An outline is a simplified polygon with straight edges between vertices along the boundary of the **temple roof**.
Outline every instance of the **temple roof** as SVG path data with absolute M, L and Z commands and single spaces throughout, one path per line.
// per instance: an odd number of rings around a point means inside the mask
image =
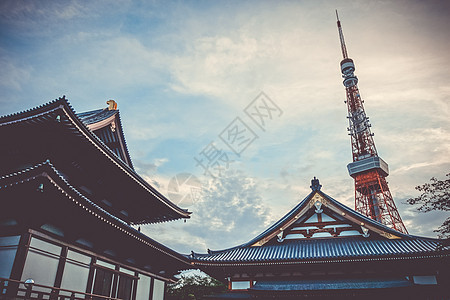
M 134 170 L 127 146 L 122 127 L 119 110 L 117 110 L 117 105 L 112 109 L 106 108 L 81 113 L 77 113 L 77 117 L 105 144 L 123 161 Z
M 0 142 L 0 160 L 3 172 L 12 172 L 22 169 L 22 166 L 32 166 L 35 162 L 50 159 L 58 163 L 59 168 L 71 179 L 83 194 L 89 196 L 97 204 L 110 211 L 111 202 L 115 202 L 117 210 L 114 214 L 132 224 L 141 224 L 167 221 L 183 218 L 189 218 L 190 212 L 179 207 L 166 198 L 145 180 L 136 173 L 132 167 L 121 128 L 118 110 L 99 110 L 83 113 L 79 117 L 72 108 L 67 100 L 63 97 L 33 109 L 6 116 L 0 117 L 0 134 L 3 138 Z M 108 133 L 104 129 L 110 130 L 111 121 L 116 124 L 115 131 L 123 142 L 120 146 L 126 155 L 124 159 L 100 138 L 96 133 Z M 92 187 L 97 188 L 98 195 L 90 195 L 94 192 Z
M 190 266 L 188 261 L 184 256 L 152 239 L 139 231 L 135 229 L 119 218 L 106 211 L 86 197 L 66 180 L 61 172 L 48 160 L 25 169 L 9 174 L 0 177 L 0 193 L 5 192 L 12 188 L 20 186 L 31 185 L 35 188 L 32 191 L 46 193 L 56 193 L 70 204 L 73 204 L 72 208 L 74 214 L 83 214 L 90 215 L 98 219 L 98 221 L 106 224 L 120 233 L 130 237 L 141 243 L 143 247 L 151 247 L 146 251 L 157 251 L 170 257 L 176 261 L 180 268 L 186 269 Z
M 84 124 L 89 125 L 103 121 L 118 113 L 118 110 L 98 109 L 97 110 L 87 111 L 89 112 L 78 113 L 77 116 L 82 120 Z
M 321 186 L 317 179 L 313 179 L 311 187 L 312 192 L 302 201 L 283 217 L 263 232 L 245 244 L 228 249 L 216 251 L 208 251 L 208 254 L 200 254 L 192 252 L 189 256 L 192 262 L 199 266 L 259 265 L 286 263 L 319 263 L 337 261 L 393 260 L 398 259 L 450 255 L 450 247 L 444 247 L 441 240 L 413 236 L 401 233 L 356 212 L 321 191 Z
M 437 254 L 436 249 L 440 245 L 438 241 L 426 239 L 397 239 L 393 240 L 385 239 L 381 239 L 373 240 L 361 238 L 340 238 L 338 239 L 314 239 L 291 241 L 287 241 L 276 245 L 237 247 L 231 250 L 219 251 L 209 254 L 195 254 L 193 260 L 201 264 L 218 263 L 236 263 L 243 262 L 248 263 L 297 261 L 304 263 L 315 263 L 338 259 L 353 261 L 376 260 L 384 260 L 388 257 L 420 256 L 422 255 Z

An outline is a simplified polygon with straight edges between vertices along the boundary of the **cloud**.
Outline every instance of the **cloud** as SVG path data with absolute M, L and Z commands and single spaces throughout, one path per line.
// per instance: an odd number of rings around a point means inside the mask
M 444 1 L 375 1 L 364 3 L 345 1 L 330 3 L 323 1 L 248 1 L 233 5 L 221 2 L 165 2 L 103 1 L 89 2 L 1 1 L 0 6 L 1 44 L 0 61 L 1 67 L 0 102 L 2 115 L 28 109 L 65 94 L 77 112 L 100 108 L 110 98 L 118 101 L 127 142 L 136 168 L 143 177 L 165 194 L 171 177 L 180 173 L 203 174 L 192 158 L 211 142 L 218 140 L 218 135 L 237 115 L 247 122 L 243 109 L 263 90 L 284 112 L 265 132 L 254 128 L 259 138 L 232 164 L 231 173 L 216 189 L 208 185 L 207 191 L 215 197 L 192 207 L 193 217 L 187 223 L 175 222 L 148 227 L 147 231 L 177 249 L 203 251 L 207 248 L 223 248 L 250 240 L 252 234 L 283 215 L 308 194 L 311 177 L 317 176 L 323 185 L 324 192 L 353 208 L 353 179 L 347 175 L 346 165 L 352 158 L 347 131 L 345 93 L 339 69 L 341 55 L 333 10 L 338 6 L 350 56 L 356 61 L 356 73 L 379 153 L 390 165 L 389 185 L 401 213 L 411 230 L 433 236 L 431 218 L 414 214 L 414 209 L 400 203 L 415 193 L 414 187 L 448 171 L 450 154 L 449 67 L 449 5 Z M 223 245 L 214 234 L 224 234 Z M 248 226 L 244 214 L 251 214 Z
M 65 29 L 61 28 L 57 28 L 57 27 L 73 19 L 86 17 L 92 11 L 89 6 L 79 3 L 79 1 L 75 0 L 71 1 L 49 2 L 45 1 L 2 1 L 0 5 L 0 16 L 4 25 L 13 28 L 20 28 L 21 30 L 20 35 L 29 36 L 37 35 L 41 37 L 50 35 L 52 31 L 56 29 L 61 32 Z
M 157 188 L 164 194 L 164 190 L 167 185 L 168 179 L 163 176 L 159 175 L 157 171 L 159 167 L 160 167 L 169 161 L 167 158 L 157 158 L 151 163 L 145 161 L 139 160 L 133 160 L 133 162 L 135 169 L 140 176 L 153 186 Z
M 209 248 L 218 250 L 244 243 L 254 237 L 273 221 L 270 214 L 270 210 L 264 204 L 261 197 L 259 184 L 252 178 L 247 176 L 244 172 L 237 170 L 230 170 L 215 180 L 211 179 L 204 181 L 201 197 L 199 201 L 189 208 L 194 212 L 189 220 L 185 224 L 178 222 L 156 225 L 149 225 L 142 228 L 143 231 L 153 236 L 162 229 L 162 233 L 169 228 L 169 232 L 176 230 L 177 234 L 158 235 L 157 240 L 187 254 L 192 250 L 203 253 Z
M 31 71 L 32 71 L 31 67 L 27 66 L 15 61 L 9 56 L 4 54 L 0 54 L 0 70 L 2 70 L 0 73 L 0 85 L 4 89 L 18 91 L 22 90 L 23 87 L 30 78 Z

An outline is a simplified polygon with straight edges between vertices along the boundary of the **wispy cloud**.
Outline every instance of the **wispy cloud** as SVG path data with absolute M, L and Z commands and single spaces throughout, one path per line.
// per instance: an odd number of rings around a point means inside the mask
M 16 91 L 20 91 L 24 85 L 30 78 L 31 71 L 31 67 L 22 64 L 16 61 L 12 58 L 7 55 L 0 55 L 0 69 L 2 70 L 0 74 L 0 84 L 3 88 Z
M 214 180 L 210 179 L 204 181 L 200 199 L 188 208 L 196 212 L 186 224 L 178 222 L 166 224 L 144 226 L 143 231 L 153 235 L 164 227 L 172 227 L 170 231 L 176 230 L 177 234 L 160 235 L 156 240 L 176 246 L 181 251 L 188 253 L 192 250 L 203 252 L 208 248 L 217 249 L 232 247 L 245 242 L 261 231 L 272 221 L 269 208 L 263 204 L 260 188 L 253 178 L 238 170 L 233 170 Z
M 379 154 L 390 164 L 389 184 L 402 216 L 413 234 L 435 235 L 432 231 L 441 218 L 415 213 L 413 208 L 401 203 L 418 192 L 413 188 L 428 181 L 430 177 L 443 175 L 450 169 L 449 48 L 449 3 L 445 1 L 384 1 L 359 2 L 343 0 L 331 3 L 324 1 L 248 1 L 231 4 L 227 2 L 139 2 L 122 0 L 89 2 L 1 1 L 0 6 L 0 111 L 2 115 L 27 109 L 65 94 L 78 112 L 102 107 L 108 98 L 118 101 L 130 153 L 139 173 L 166 194 L 170 179 L 178 173 L 194 173 L 206 186 L 204 200 L 191 208 L 194 213 L 187 223 L 177 222 L 145 227 L 146 232 L 180 251 L 189 251 L 189 245 L 196 251 L 232 246 L 250 239 L 254 233 L 284 214 L 309 193 L 310 180 L 314 175 L 320 179 L 326 193 L 349 206 L 353 206 L 353 180 L 347 175 L 346 164 L 351 161 L 350 142 L 347 132 L 345 93 L 339 69 L 340 53 L 334 10 L 339 9 L 350 56 L 355 60 L 359 85 L 372 125 Z M 215 185 L 207 181 L 193 159 L 210 141 L 219 141 L 218 135 L 237 116 L 245 117 L 243 110 L 263 90 L 283 109 L 283 115 L 264 132 L 258 131 L 258 139 L 230 166 L 230 174 Z M 219 233 L 224 236 L 223 241 L 216 238 Z

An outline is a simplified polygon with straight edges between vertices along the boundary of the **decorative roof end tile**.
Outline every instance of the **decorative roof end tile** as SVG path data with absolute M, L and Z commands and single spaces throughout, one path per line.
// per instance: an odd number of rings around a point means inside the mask
M 320 191 L 320 190 L 322 186 L 319 181 L 320 180 L 315 178 L 317 177 L 315 177 L 311 180 L 311 184 L 310 189 L 311 187 L 312 191 Z

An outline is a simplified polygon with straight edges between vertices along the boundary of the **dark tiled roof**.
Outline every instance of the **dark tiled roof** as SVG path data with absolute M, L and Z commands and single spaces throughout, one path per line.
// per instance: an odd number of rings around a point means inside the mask
M 81 120 L 84 124 L 88 125 L 102 121 L 112 116 L 118 112 L 117 110 L 99 109 L 98 110 L 88 111 L 89 112 L 78 113 L 77 115 Z
M 24 119 L 32 117 L 35 117 L 40 114 L 48 112 L 48 107 L 52 107 L 53 109 L 57 108 L 61 106 L 66 106 L 71 112 L 75 114 L 74 110 L 65 97 L 65 96 L 54 100 L 48 103 L 40 105 L 40 106 L 26 110 L 7 115 L 0 116 L 0 124 L 4 124 L 17 122 L 18 119 Z
M 283 262 L 289 261 L 296 262 L 311 262 L 335 260 L 350 260 L 354 259 L 359 260 L 383 258 L 389 257 L 393 258 L 398 257 L 414 257 L 426 255 L 435 255 L 444 254 L 449 255 L 449 250 L 441 252 L 436 249 L 440 245 L 439 241 L 425 238 L 421 239 L 416 238 L 412 239 L 381 239 L 373 240 L 360 237 L 353 238 L 311 239 L 288 241 L 275 245 L 268 245 L 252 247 L 238 247 L 229 250 L 208 255 L 195 254 L 193 260 L 202 263 L 250 263 Z
M 128 165 L 134 170 L 134 169 L 125 138 L 123 132 L 120 116 L 119 110 L 109 110 L 106 108 L 76 114 L 77 116 L 86 126 L 100 122 L 109 118 L 115 115 L 119 127 L 118 132 L 120 136 L 119 138 L 123 144 L 124 148 L 122 154 L 117 153 L 116 151 L 122 152 L 120 146 L 110 149 L 117 155 Z M 108 145 L 108 140 L 97 134 L 99 133 L 94 132 L 99 138 L 102 142 Z
M 443 241 L 434 239 L 412 236 L 398 232 L 349 208 L 322 192 L 319 188 L 315 189 L 302 201 L 288 213 L 265 231 L 249 242 L 233 248 L 217 251 L 208 251 L 208 254 L 201 254 L 191 253 L 190 259 L 198 265 L 212 266 L 245 264 L 250 265 L 308 263 L 316 263 L 345 261 L 391 260 L 409 258 L 450 256 L 450 247 L 445 246 Z M 310 201 L 316 198 L 317 194 L 324 199 L 324 205 L 339 212 L 339 216 L 358 226 L 362 224 L 374 231 L 369 237 L 357 236 L 295 239 L 286 239 L 276 243 L 277 238 L 275 234 L 287 226 L 291 226 L 293 220 L 301 220 L 307 216 L 307 212 L 314 209 Z
M 332 279 L 310 280 L 284 281 L 259 281 L 249 290 L 258 291 L 303 291 L 326 290 L 347 290 L 368 289 L 389 288 L 406 287 L 413 286 L 413 283 L 403 278 L 353 278 L 349 279 Z
M 25 184 L 34 180 L 40 177 L 47 178 L 53 186 L 54 186 L 69 200 L 73 202 L 87 213 L 92 215 L 116 229 L 134 238 L 140 242 L 181 262 L 184 266 L 188 266 L 189 264 L 186 258 L 177 252 L 161 244 L 135 229 L 119 218 L 111 214 L 93 202 L 81 193 L 67 181 L 57 168 L 48 160 L 31 167 L 6 175 L 0 177 L 0 191 L 21 184 Z
M 130 162 L 130 166 L 121 159 L 96 135 L 91 131 L 76 113 L 65 97 L 63 97 L 32 109 L 9 115 L 0 117 L 0 128 L 5 127 L 14 126 L 19 123 L 36 125 L 37 124 L 52 122 L 57 120 L 72 130 L 73 134 L 82 137 L 84 141 L 86 140 L 101 152 L 108 159 L 128 176 L 155 198 L 155 199 L 168 208 L 164 215 L 160 218 L 132 220 L 132 224 L 144 224 L 168 221 L 183 218 L 188 218 L 191 213 L 186 210 L 179 207 L 168 199 L 135 172 Z M 104 110 L 90 111 L 92 112 L 83 113 L 85 118 L 90 118 L 99 113 Z M 112 111 L 119 116 L 118 111 Z M 118 120 L 120 126 L 120 116 Z

